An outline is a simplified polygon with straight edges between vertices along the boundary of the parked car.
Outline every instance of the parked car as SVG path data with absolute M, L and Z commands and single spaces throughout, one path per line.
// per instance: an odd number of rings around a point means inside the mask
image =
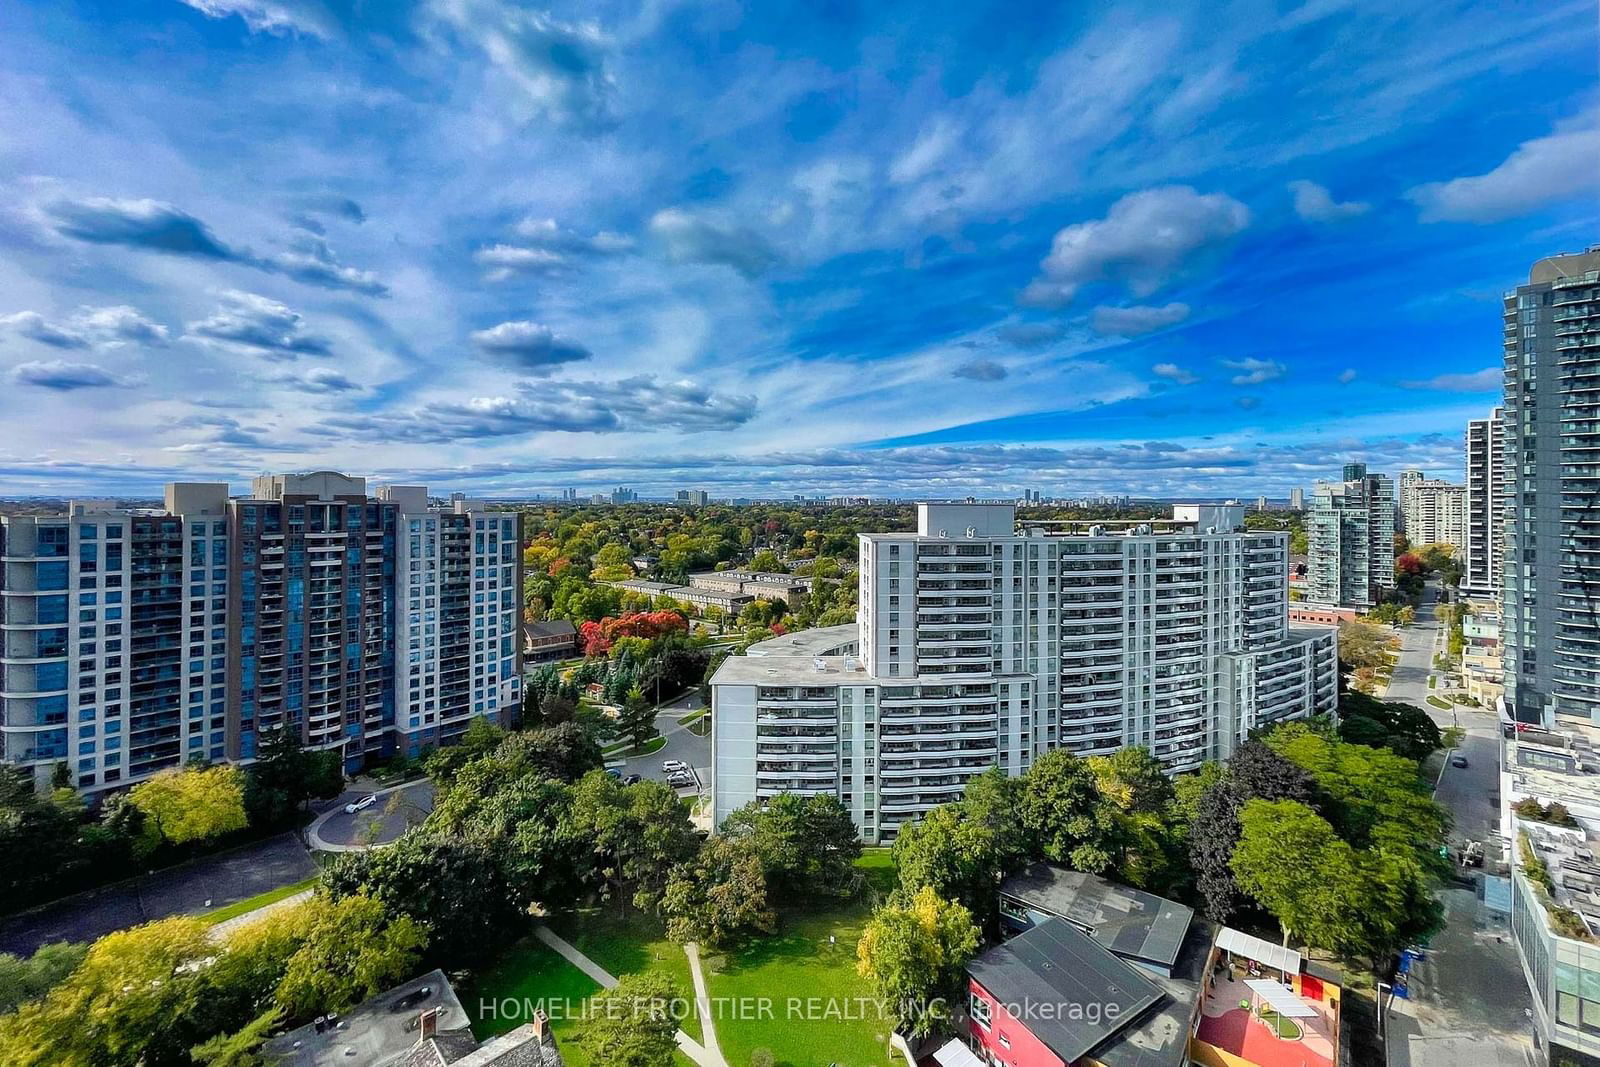
M 378 798 L 375 794 L 368 794 L 353 802 L 349 803 L 345 806 L 345 812 L 352 815 L 369 807 L 375 804 Z
M 612 778 L 620 780 L 623 776 L 623 772 L 618 768 L 613 767 L 605 768 L 605 773 Z
M 690 771 L 688 765 L 681 761 L 677 760 L 665 760 L 662 765 L 663 772 L 670 774 Z
M 1452 767 L 1461 768 L 1466 768 L 1470 765 L 1468 759 L 1464 756 L 1458 754 L 1450 758 L 1450 763 Z
M 692 773 L 685 771 L 679 771 L 669 775 L 668 780 L 668 784 L 675 788 L 680 788 L 693 786 L 697 784 L 696 780 Z
M 622 785 L 629 786 L 637 784 L 642 781 L 642 775 L 635 773 L 631 773 L 622 778 Z

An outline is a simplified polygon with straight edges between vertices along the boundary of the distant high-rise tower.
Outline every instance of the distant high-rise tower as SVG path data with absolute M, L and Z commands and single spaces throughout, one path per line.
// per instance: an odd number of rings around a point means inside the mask
M 1498 598 L 1503 587 L 1506 476 L 1503 426 L 1505 409 L 1496 407 L 1488 418 L 1469 421 L 1465 437 L 1466 484 L 1466 553 L 1461 588 L 1467 596 Z
M 1509 711 L 1517 720 L 1555 725 L 1564 717 L 1600 724 L 1600 245 L 1580 254 L 1553 256 L 1534 263 L 1529 282 L 1504 296 L 1506 502 L 1503 630 L 1505 695 Z
M 1290 494 L 1290 506 L 1291 510 L 1300 511 L 1304 511 L 1304 489 L 1297 487 L 1291 489 Z
M 1307 596 L 1311 601 L 1361 608 L 1369 607 L 1395 585 L 1394 568 L 1395 507 L 1392 481 L 1386 475 L 1368 474 L 1364 463 L 1345 464 L 1342 483 L 1317 483 L 1307 525 L 1309 556 Z

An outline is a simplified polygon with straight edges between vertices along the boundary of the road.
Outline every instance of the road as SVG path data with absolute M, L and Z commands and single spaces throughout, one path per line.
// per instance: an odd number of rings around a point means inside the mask
M 316 875 L 319 868 L 295 834 L 287 833 L 126 882 L 68 898 L 13 918 L 0 927 L 0 951 L 27 956 L 43 944 L 59 941 L 91 941 L 120 929 L 180 914 L 197 915 Z
M 325 851 L 356 851 L 393 842 L 407 829 L 423 821 L 432 810 L 434 802 L 434 785 L 425 779 L 382 789 L 371 788 L 371 783 L 351 787 L 341 794 L 327 812 L 316 819 L 307 829 L 307 836 L 313 848 Z M 345 806 L 372 792 L 378 795 L 377 803 L 352 815 L 345 811 Z
M 1402 650 L 1384 699 L 1412 704 L 1418 707 L 1429 708 L 1426 699 L 1430 692 L 1427 683 L 1440 637 L 1440 630 L 1436 610 L 1439 587 L 1430 582 L 1425 587 L 1417 608 L 1417 619 L 1412 625 L 1399 630 L 1402 641 Z
M 679 723 L 682 717 L 701 707 L 701 693 L 693 691 L 661 706 L 656 725 L 666 742 L 662 749 L 654 753 L 609 763 L 624 774 L 639 774 L 643 778 L 665 781 L 667 776 L 662 769 L 663 762 L 676 759 L 694 769 L 699 786 L 679 789 L 680 795 L 691 796 L 710 788 L 710 736 L 698 736 Z
M 1446 926 L 1431 941 L 1426 959 L 1415 966 L 1410 981 L 1411 1000 L 1396 1000 L 1387 1025 L 1389 1067 L 1527 1067 L 1534 1062 L 1526 1013 L 1530 1008 L 1529 994 L 1504 918 L 1489 911 L 1482 903 L 1482 874 L 1472 871 L 1470 885 L 1454 884 L 1440 893 L 1446 909 Z M 1452 845 L 1471 839 L 1485 842 L 1489 866 L 1499 857 L 1493 832 L 1498 820 L 1500 740 L 1496 714 L 1459 705 L 1446 712 L 1427 703 L 1427 681 L 1440 633 L 1435 617 L 1436 589 L 1429 585 L 1416 624 L 1401 631 L 1402 653 L 1385 699 L 1410 703 L 1424 709 L 1440 727 L 1458 726 L 1467 732 L 1456 754 L 1467 758 L 1466 768 L 1443 764 L 1434 798 L 1452 813 Z

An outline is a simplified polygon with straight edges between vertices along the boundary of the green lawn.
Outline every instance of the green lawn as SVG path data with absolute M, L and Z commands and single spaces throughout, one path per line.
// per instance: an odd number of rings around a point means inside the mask
M 572 1067 L 604 1067 L 590 1059 L 582 1047 L 582 1020 L 576 1017 L 586 999 L 600 990 L 596 983 L 532 936 L 517 944 L 493 966 L 465 986 L 460 996 L 480 1040 L 513 1029 L 527 1019 L 521 1017 L 526 1002 L 544 1005 L 566 1062 Z M 667 940 L 656 922 L 637 915 L 619 916 L 614 910 L 588 909 L 550 917 L 549 927 L 614 976 L 654 970 L 666 974 L 686 1000 L 692 1000 L 693 992 L 686 954 L 680 946 Z M 686 1018 L 681 1026 L 692 1038 L 700 1039 L 700 1027 L 695 1019 Z M 692 1067 L 692 1062 L 677 1052 L 672 1062 L 679 1067 Z
M 533 1007 L 542 1007 L 551 1018 L 552 1027 L 566 1063 L 573 1067 L 592 1067 L 577 1038 L 583 1026 L 577 1017 L 585 1000 L 600 990 L 596 983 L 532 936 L 517 944 L 495 964 L 457 991 L 470 1019 L 475 1036 L 482 1040 L 514 1029 L 530 1020 Z
M 864 875 L 869 886 L 880 894 L 885 896 L 895 889 L 897 878 L 896 869 L 892 859 L 892 849 L 885 847 L 869 847 L 863 849 L 862 856 L 856 861 L 856 866 Z
M 856 946 L 869 913 L 866 903 L 851 903 L 818 910 L 783 915 L 777 934 L 738 951 L 704 958 L 710 996 L 724 1006 L 716 1028 L 725 1057 L 732 1067 L 748 1066 L 756 1049 L 771 1049 L 778 1067 L 817 1067 L 835 1062 L 840 1067 L 867 1067 L 888 1062 L 886 1048 L 893 1020 L 882 1018 L 867 982 L 855 973 Z
M 216 909 L 199 916 L 204 922 L 213 925 L 231 919 L 312 888 L 318 883 L 318 875 L 308 879 L 259 894 Z
M 609 746 L 603 750 L 603 755 L 608 758 L 623 757 L 633 757 L 651 754 L 658 751 L 666 745 L 666 737 L 659 736 L 646 742 L 642 748 L 633 749 L 631 741 L 625 740 Z

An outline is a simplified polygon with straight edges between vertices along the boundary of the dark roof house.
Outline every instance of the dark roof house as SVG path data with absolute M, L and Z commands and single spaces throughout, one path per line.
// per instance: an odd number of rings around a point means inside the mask
M 1190 907 L 1097 876 L 1038 862 L 1000 885 L 1000 908 L 1004 922 L 1012 928 L 1025 930 L 1051 916 L 1071 923 L 1115 955 L 1166 975 L 1172 973 L 1195 915 Z

